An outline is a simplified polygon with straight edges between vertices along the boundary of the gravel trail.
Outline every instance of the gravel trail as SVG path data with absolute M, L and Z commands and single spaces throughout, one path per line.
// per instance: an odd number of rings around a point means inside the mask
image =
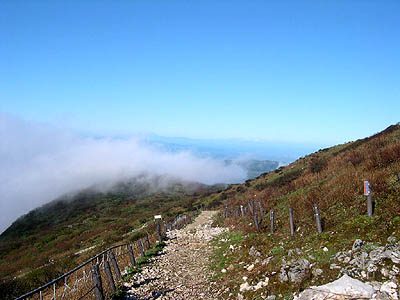
M 150 264 L 143 267 L 143 271 L 132 278 L 130 282 L 124 284 L 128 289 L 127 295 L 126 299 L 148 300 L 155 299 L 185 299 L 189 300 L 193 299 L 218 299 L 218 288 L 214 283 L 209 281 L 209 259 L 212 249 L 208 242 L 213 238 L 227 229 L 211 226 L 213 216 L 218 212 L 214 211 L 203 211 L 195 220 L 193 223 L 180 230 L 175 230 L 168 233 L 168 238 L 167 245 L 160 256 L 155 257 Z

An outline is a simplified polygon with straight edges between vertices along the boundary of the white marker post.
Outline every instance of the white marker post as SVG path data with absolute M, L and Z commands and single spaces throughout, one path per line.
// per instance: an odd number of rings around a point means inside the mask
M 158 237 L 158 241 L 161 242 L 162 242 L 161 224 L 162 217 L 161 215 L 155 215 L 154 217 L 156 224 L 156 228 Z
M 367 213 L 370 218 L 373 214 L 373 203 L 372 199 L 371 188 L 369 182 L 370 181 L 365 180 L 364 183 L 364 196 L 368 197 L 367 198 Z

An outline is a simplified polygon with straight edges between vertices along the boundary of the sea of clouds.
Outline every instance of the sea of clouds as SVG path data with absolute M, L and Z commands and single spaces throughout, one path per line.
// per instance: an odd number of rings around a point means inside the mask
M 176 178 L 208 184 L 238 182 L 246 179 L 246 171 L 237 165 L 227 165 L 222 161 L 210 157 L 198 156 L 187 150 L 173 152 L 169 151 L 164 151 L 139 137 L 122 138 L 106 137 L 101 138 L 79 134 L 73 131 L 50 125 L 24 120 L 5 114 L 0 114 L 0 213 L 0 233 L 4 230 L 19 216 L 66 193 L 76 191 L 100 183 L 111 183 L 130 178 L 143 173 L 158 175 L 170 175 Z

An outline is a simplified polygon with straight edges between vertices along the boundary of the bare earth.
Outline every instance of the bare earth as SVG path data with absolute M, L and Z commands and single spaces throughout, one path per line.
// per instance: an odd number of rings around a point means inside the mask
M 218 288 L 214 283 L 209 281 L 209 259 L 212 250 L 209 242 L 212 238 L 226 229 L 211 227 L 213 216 L 218 212 L 212 211 L 203 211 L 195 220 L 194 222 L 183 229 L 168 233 L 169 239 L 162 255 L 155 258 L 151 264 L 143 267 L 143 273 L 135 275 L 131 282 L 125 284 L 129 289 L 126 299 L 135 299 L 140 300 L 149 299 L 218 299 Z

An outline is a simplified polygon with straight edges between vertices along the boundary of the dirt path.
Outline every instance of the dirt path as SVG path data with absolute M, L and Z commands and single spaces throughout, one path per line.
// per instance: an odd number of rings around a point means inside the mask
M 143 268 L 143 272 L 135 275 L 131 282 L 125 284 L 129 289 L 127 299 L 135 299 L 140 300 L 149 299 L 218 299 L 218 289 L 213 283 L 208 280 L 209 273 L 208 269 L 211 250 L 209 242 L 213 237 L 224 231 L 224 229 L 211 227 L 212 217 L 217 213 L 213 211 L 203 211 L 195 220 L 193 223 L 181 230 L 173 231 L 168 234 L 170 239 L 167 241 L 167 245 L 164 249 L 163 254 L 155 258 L 151 264 Z

